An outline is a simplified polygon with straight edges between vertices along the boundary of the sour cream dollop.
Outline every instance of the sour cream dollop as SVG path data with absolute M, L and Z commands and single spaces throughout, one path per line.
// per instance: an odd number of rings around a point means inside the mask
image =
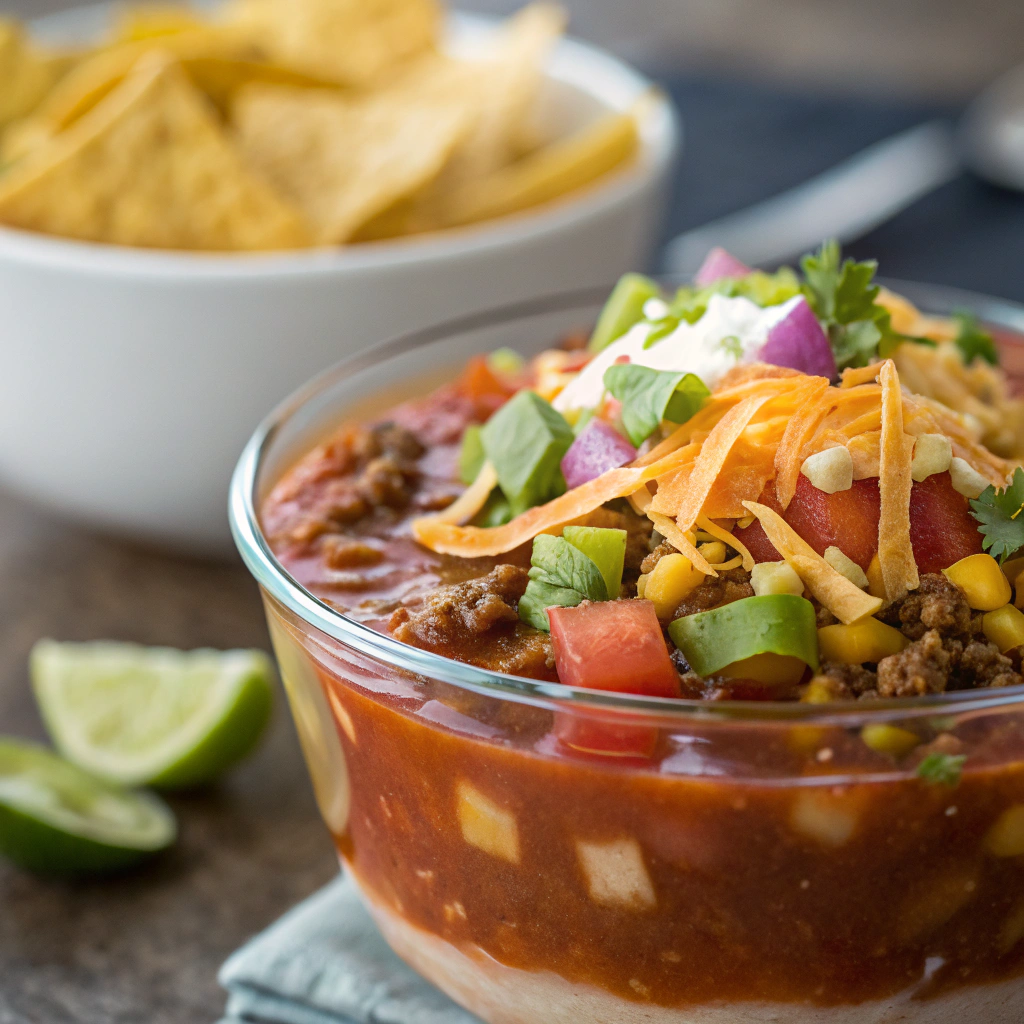
M 644 343 L 653 328 L 649 322 L 640 322 L 596 356 L 554 399 L 553 405 L 560 412 L 598 407 L 605 392 L 603 380 L 605 372 L 624 355 L 632 363 L 658 370 L 695 373 L 712 389 L 728 371 L 740 363 L 753 362 L 765 344 L 772 328 L 787 317 L 801 298 L 797 295 L 783 304 L 762 308 L 747 298 L 711 295 L 705 314 L 694 325 L 683 321 L 672 332 L 645 350 Z

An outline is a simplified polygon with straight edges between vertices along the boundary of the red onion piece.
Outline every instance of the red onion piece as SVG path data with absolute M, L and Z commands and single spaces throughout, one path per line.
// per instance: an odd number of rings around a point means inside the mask
M 833 378 L 837 372 L 834 355 L 827 336 L 805 298 L 801 296 L 789 314 L 769 331 L 767 340 L 757 356 L 760 361 L 794 369 L 807 374 Z
M 610 425 L 600 419 L 593 419 L 571 445 L 560 464 L 568 488 L 572 489 L 598 477 L 609 470 L 628 464 L 637 458 L 637 450 Z
M 701 287 L 706 287 L 723 278 L 740 278 L 752 273 L 751 269 L 722 248 L 716 247 L 709 252 L 700 268 L 695 275 L 694 283 Z

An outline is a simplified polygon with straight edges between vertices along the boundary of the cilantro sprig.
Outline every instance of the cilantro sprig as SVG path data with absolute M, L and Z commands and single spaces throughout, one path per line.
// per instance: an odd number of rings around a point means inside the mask
M 1024 473 L 1024 469 L 1018 467 L 1006 488 L 998 489 L 991 485 L 984 490 L 978 498 L 970 501 L 972 516 L 981 524 L 978 529 L 983 536 L 982 547 L 1002 563 L 1024 546 Z
M 957 310 L 953 316 L 959 330 L 954 342 L 961 354 L 965 364 L 969 365 L 975 360 L 980 358 L 991 365 L 998 365 L 999 361 L 997 349 L 992 335 L 981 327 L 976 316 L 968 310 Z
M 842 260 L 840 247 L 834 239 L 824 243 L 817 253 L 804 256 L 801 261 L 804 277 L 803 294 L 828 334 L 835 356 L 838 369 L 865 366 L 877 357 L 887 358 L 900 342 L 910 340 L 892 329 L 890 313 L 876 301 L 880 288 L 873 280 L 877 267 L 876 261 Z
M 519 618 L 538 629 L 546 631 L 550 630 L 546 609 L 553 606 L 574 607 L 584 600 L 605 601 L 609 598 L 607 585 L 599 567 L 590 557 L 563 538 L 540 534 L 534 540 L 527 588 L 519 603 Z
M 959 784 L 966 759 L 966 755 L 955 755 L 939 752 L 934 752 L 929 754 L 921 761 L 916 770 L 917 776 L 926 782 L 933 785 L 942 785 L 953 789 Z

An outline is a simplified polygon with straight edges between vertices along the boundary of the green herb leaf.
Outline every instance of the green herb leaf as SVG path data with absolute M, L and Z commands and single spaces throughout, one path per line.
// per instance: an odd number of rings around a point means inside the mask
M 823 323 L 833 348 L 838 369 L 868 365 L 876 356 L 887 358 L 899 343 L 909 339 L 892 330 L 890 313 L 876 302 L 880 287 L 872 282 L 878 265 L 875 261 L 856 262 L 849 259 L 842 261 L 840 247 L 834 239 L 824 243 L 817 253 L 804 256 L 800 263 L 806 279 L 802 291 L 819 320 Z
M 916 772 L 917 776 L 931 784 L 954 788 L 959 784 L 966 755 L 951 755 L 939 752 L 933 752 L 925 757 L 918 766 Z
M 643 309 L 647 301 L 661 295 L 657 283 L 641 274 L 627 273 L 617 283 L 603 308 L 588 346 L 591 352 L 599 352 L 627 332 L 630 328 L 643 319 Z
M 499 484 L 515 516 L 564 492 L 565 484 L 560 468 L 561 461 L 574 439 L 573 431 L 562 415 L 532 390 L 522 390 L 497 411 L 480 431 L 485 454 L 495 468 Z
M 999 355 L 992 335 L 981 327 L 975 315 L 968 310 L 960 310 L 953 314 L 958 327 L 958 332 L 955 342 L 966 364 L 970 365 L 974 360 L 979 358 L 992 365 L 999 365 Z
M 473 483 L 486 459 L 481 434 L 481 426 L 471 425 L 466 427 L 463 435 L 459 461 L 459 472 L 461 481 L 467 486 Z
M 710 392 L 698 376 L 688 373 L 656 370 L 635 364 L 617 364 L 609 367 L 604 376 L 604 387 L 622 403 L 622 423 L 628 437 L 634 446 L 638 446 L 655 431 L 663 420 L 684 424 L 702 407 Z
M 531 562 L 530 578 L 558 586 L 576 590 L 590 600 L 603 601 L 608 599 L 607 587 L 599 568 L 593 560 L 562 537 L 540 534 L 534 540 Z
M 554 605 L 573 607 L 585 599 L 603 601 L 608 599 L 608 589 L 601 571 L 593 560 L 562 537 L 541 534 L 534 539 L 529 582 L 519 605 L 520 618 L 537 628 L 546 631 L 550 629 L 545 609 Z
M 530 580 L 518 607 L 520 619 L 535 628 L 546 632 L 550 632 L 550 624 L 545 610 L 552 606 L 574 607 L 583 601 L 583 595 L 576 590 L 559 587 L 537 580 Z
M 1007 488 L 998 490 L 990 484 L 977 499 L 970 500 L 971 514 L 980 524 L 979 531 L 983 536 L 982 547 L 1002 563 L 1024 546 L 1024 469 L 1017 467 Z

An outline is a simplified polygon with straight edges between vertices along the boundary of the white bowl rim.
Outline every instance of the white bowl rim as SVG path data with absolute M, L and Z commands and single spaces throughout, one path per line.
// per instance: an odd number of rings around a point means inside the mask
M 138 248 L 64 238 L 0 225 L 0 258 L 88 275 L 198 280 L 255 279 L 319 276 L 412 265 L 432 260 L 481 254 L 525 240 L 542 239 L 603 210 L 620 206 L 667 171 L 675 157 L 683 134 L 678 115 L 667 95 L 642 74 L 608 52 L 568 36 L 559 42 L 548 68 L 549 77 L 570 83 L 610 109 L 624 109 L 643 95 L 651 97 L 643 116 L 640 154 L 631 167 L 583 189 L 575 196 L 477 225 L 401 239 L 346 246 L 263 253 L 188 252 Z M 47 29 L 92 9 L 100 10 L 114 5 L 103 3 L 76 8 L 34 20 L 30 25 Z M 478 29 L 493 26 L 499 19 L 453 11 L 455 23 Z

